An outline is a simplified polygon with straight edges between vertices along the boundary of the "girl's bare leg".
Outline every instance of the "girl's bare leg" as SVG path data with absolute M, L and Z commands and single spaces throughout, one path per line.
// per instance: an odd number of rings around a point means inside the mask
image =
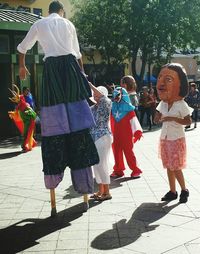
M 175 176 L 175 177 L 177 180 L 182 190 L 186 190 L 185 182 L 184 177 L 182 171 L 183 170 L 176 170 L 175 172 L 174 170 Z
M 175 181 L 176 179 L 174 171 L 172 171 L 169 169 L 167 169 L 168 181 L 169 181 L 170 191 L 174 193 L 176 193 L 176 186 Z
M 98 188 L 99 188 L 98 194 L 100 195 L 104 193 L 104 185 L 102 184 L 98 184 Z
M 103 189 L 103 194 L 110 194 L 109 189 L 109 184 L 103 184 L 104 190 Z

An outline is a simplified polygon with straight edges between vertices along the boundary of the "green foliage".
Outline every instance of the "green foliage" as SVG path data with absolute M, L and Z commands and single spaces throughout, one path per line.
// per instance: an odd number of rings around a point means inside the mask
M 81 43 L 85 45 L 92 45 L 101 52 L 103 58 L 108 64 L 121 62 L 128 57 L 132 59 L 132 71 L 136 77 L 136 59 L 139 54 L 142 60 L 142 66 L 139 75 L 142 80 L 144 73 L 144 65 L 154 63 L 158 65 L 164 61 L 170 61 L 172 55 L 176 48 L 196 48 L 200 43 L 200 38 L 199 34 L 200 30 L 200 0 L 180 0 L 176 1 L 172 0 L 72 0 L 75 8 L 75 13 L 73 21 L 78 29 Z M 163 52 L 165 52 L 165 60 L 163 58 Z

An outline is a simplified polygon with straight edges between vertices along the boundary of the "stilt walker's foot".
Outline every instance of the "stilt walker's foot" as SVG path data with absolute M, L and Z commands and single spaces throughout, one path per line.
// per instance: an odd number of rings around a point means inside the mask
M 55 217 L 57 213 L 56 207 L 55 194 L 55 189 L 50 189 L 50 193 L 51 203 L 51 217 Z
M 52 208 L 51 212 L 51 216 L 52 218 L 56 216 L 57 215 L 57 211 L 56 208 Z
M 112 177 L 116 178 L 124 176 L 124 172 L 122 171 L 113 171 L 111 175 L 109 176 Z
M 88 203 L 84 202 L 83 205 L 83 211 L 86 212 L 87 212 L 87 211 L 89 208 L 89 203 L 87 202 Z
M 84 213 L 85 211 L 86 213 L 89 208 L 88 198 L 88 194 L 84 194 L 83 196 L 84 200 L 83 207 Z

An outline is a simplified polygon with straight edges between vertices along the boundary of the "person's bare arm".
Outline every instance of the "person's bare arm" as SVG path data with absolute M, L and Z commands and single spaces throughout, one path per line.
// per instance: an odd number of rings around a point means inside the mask
M 190 115 L 187 115 L 187 116 L 183 118 L 173 117 L 168 116 L 166 117 L 161 118 L 162 123 L 163 122 L 168 121 L 174 121 L 182 125 L 190 125 L 192 123 L 192 119 L 191 119 Z
M 30 74 L 25 64 L 25 54 L 19 53 L 19 74 L 20 80 L 22 80 L 26 79 L 27 75 L 31 75 Z
M 82 71 L 83 72 L 84 72 L 83 61 L 82 62 L 82 57 L 78 59 L 78 62 L 80 67 Z
M 162 114 L 158 111 L 156 111 L 155 116 L 153 120 L 154 123 L 157 124 L 161 121 Z
M 90 86 L 90 87 L 95 94 L 100 96 L 104 96 L 103 95 L 91 82 L 88 82 Z

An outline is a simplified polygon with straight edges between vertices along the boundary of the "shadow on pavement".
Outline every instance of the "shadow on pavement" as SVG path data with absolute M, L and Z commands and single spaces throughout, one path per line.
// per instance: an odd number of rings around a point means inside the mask
M 75 191 L 73 185 L 70 185 L 66 190 L 65 188 L 66 193 L 63 197 L 63 199 L 70 199 L 80 197 L 83 195 L 76 192 L 78 191 Z M 98 189 L 98 186 L 94 178 L 94 191 L 95 193 Z
M 139 177 L 135 178 L 127 177 L 123 177 L 117 178 L 111 177 L 110 189 L 121 187 L 123 186 L 122 183 L 124 182 L 136 180 L 141 178 Z
M 174 208 L 179 205 L 179 203 L 169 206 L 165 206 L 169 203 L 165 202 L 162 203 L 142 203 L 134 212 L 131 217 L 129 221 L 123 219 L 113 224 L 113 228 L 101 234 L 94 239 L 91 243 L 91 247 L 100 250 L 109 250 L 123 247 L 132 243 L 136 241 L 143 233 L 151 231 L 156 229 L 160 225 L 149 225 L 162 218 Z M 120 237 L 113 237 L 117 235 Z
M 66 190 L 65 188 L 66 193 L 63 198 L 64 199 L 70 199 L 82 196 L 82 194 L 77 193 L 74 189 L 73 185 L 70 185 Z
M 19 136 L 17 137 L 10 138 L 4 139 L 0 139 L 0 148 L 5 148 L 3 149 L 10 148 L 18 148 L 20 146 L 21 149 L 21 144 L 23 139 L 21 138 L 23 137 Z M 41 144 L 41 137 L 37 135 L 35 138 L 37 142 L 37 146 L 40 146 Z
M 15 151 L 17 152 L 12 152 L 1 154 L 0 155 L 0 160 L 7 159 L 17 156 L 23 153 L 22 151 Z
M 12 138 L 9 138 L 0 140 L 0 148 L 18 148 L 19 145 L 20 147 L 22 140 L 22 138 L 20 137 L 16 137 Z
M 77 219 L 83 215 L 83 203 L 81 203 L 57 213 L 56 217 L 53 218 L 49 217 L 45 219 L 29 218 L 21 221 L 6 228 L 0 230 L 0 253 L 11 254 L 17 253 L 33 246 L 40 244 L 37 240 L 51 233 L 71 225 L 70 222 Z M 99 203 L 90 203 L 90 208 L 94 207 Z

